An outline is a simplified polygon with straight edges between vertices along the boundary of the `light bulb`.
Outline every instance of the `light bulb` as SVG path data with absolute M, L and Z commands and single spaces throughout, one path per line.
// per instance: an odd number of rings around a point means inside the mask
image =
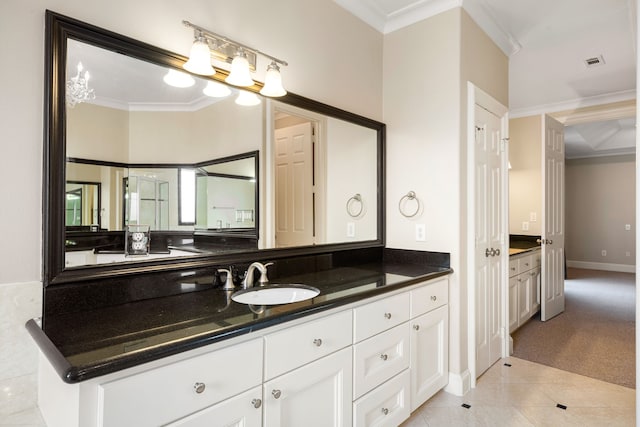
M 232 61 L 230 74 L 228 76 L 225 80 L 226 82 L 235 86 L 245 87 L 249 87 L 255 85 L 251 77 L 249 63 L 243 50 L 239 50 L 237 54 Z
M 190 52 L 189 59 L 183 66 L 184 69 L 193 73 L 203 75 L 215 75 L 215 70 L 211 64 L 211 55 L 209 47 L 207 43 L 202 36 L 197 37 L 192 46 Z
M 208 96 L 213 97 L 220 98 L 225 97 L 231 94 L 231 89 L 224 84 L 212 81 L 208 81 L 207 86 L 203 89 L 203 93 Z
M 276 62 L 272 61 L 267 70 L 265 77 L 265 82 L 263 88 L 259 91 L 263 95 L 273 97 L 278 97 L 286 95 L 287 91 L 283 88 L 280 70 Z

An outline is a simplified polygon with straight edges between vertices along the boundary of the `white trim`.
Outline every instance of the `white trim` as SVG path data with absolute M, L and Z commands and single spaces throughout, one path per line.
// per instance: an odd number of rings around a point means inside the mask
M 566 260 L 567 267 L 583 269 L 600 270 L 605 271 L 609 271 L 631 273 L 636 273 L 636 266 L 634 265 L 623 264 L 605 263 L 594 262 L 576 261 Z
M 501 26 L 492 9 L 485 0 L 463 0 L 463 7 L 476 23 L 491 39 L 503 52 L 505 55 L 510 56 L 520 51 L 522 47 L 521 43 L 515 38 L 515 36 Z
M 475 86 L 472 82 L 468 81 L 467 86 L 467 210 L 467 234 L 466 238 L 467 252 L 467 305 L 468 309 L 467 330 L 467 340 L 469 386 L 475 388 L 477 375 L 476 370 L 476 311 L 475 303 L 476 299 L 474 281 L 476 267 L 475 262 L 475 184 L 475 151 L 474 147 L 475 131 L 475 104 L 480 105 L 500 118 L 503 138 L 508 138 L 508 130 L 509 114 L 507 108 L 488 94 Z M 504 152 L 502 156 L 502 172 L 501 176 L 502 186 L 501 204 L 503 237 L 501 244 L 501 261 L 502 267 L 500 288 L 501 292 L 501 304 L 500 308 L 502 323 L 500 327 L 502 331 L 508 331 L 509 298 L 508 293 L 508 199 L 508 143 L 506 143 Z M 510 334 L 502 333 L 502 357 L 508 357 L 510 349 Z
M 636 89 L 588 97 L 586 98 L 580 98 L 566 101 L 510 110 L 510 118 L 517 118 L 531 116 L 541 114 L 549 114 L 553 112 L 569 110 L 598 105 L 636 99 Z
M 448 383 L 443 390 L 446 392 L 458 396 L 463 396 L 471 390 L 471 376 L 469 370 L 466 370 L 460 374 L 449 372 Z

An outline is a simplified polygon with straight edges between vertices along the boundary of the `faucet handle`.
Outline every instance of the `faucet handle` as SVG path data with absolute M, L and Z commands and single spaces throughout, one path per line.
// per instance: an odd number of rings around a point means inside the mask
M 224 279 L 221 279 L 222 287 L 223 290 L 231 290 L 235 288 L 235 284 L 233 282 L 231 275 L 231 271 L 226 269 L 218 269 L 219 273 L 225 273 L 225 275 Z

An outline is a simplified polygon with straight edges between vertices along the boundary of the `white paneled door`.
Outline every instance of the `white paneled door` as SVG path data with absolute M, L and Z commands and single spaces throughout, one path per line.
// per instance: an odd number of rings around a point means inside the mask
M 564 249 L 564 178 L 565 174 L 564 143 L 564 127 L 561 123 L 550 117 L 545 115 L 542 121 L 544 138 L 543 173 L 544 189 L 543 204 L 542 245 L 542 260 L 541 309 L 541 320 L 545 321 L 563 312 L 565 307 L 564 288 L 564 268 L 565 264 Z
M 475 108 L 475 190 L 475 264 L 476 376 L 481 374 L 502 356 L 501 321 L 501 298 L 503 262 L 501 251 L 504 234 L 503 225 L 503 211 L 502 207 L 503 181 L 501 168 L 504 151 L 504 144 L 501 125 L 501 118 L 476 103 Z
M 314 224 L 313 177 L 314 173 L 313 158 L 312 127 L 311 122 L 307 122 L 284 128 L 275 130 L 275 219 L 275 228 L 276 247 L 303 246 L 314 244 Z

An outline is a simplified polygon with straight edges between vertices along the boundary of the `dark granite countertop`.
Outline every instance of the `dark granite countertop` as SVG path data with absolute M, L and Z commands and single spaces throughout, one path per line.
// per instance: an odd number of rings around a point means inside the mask
M 386 262 L 364 264 L 278 278 L 272 283 L 302 283 L 320 288 L 320 295 L 310 300 L 282 305 L 254 307 L 230 301 L 231 291 L 213 288 L 115 305 L 94 310 L 60 314 L 46 317 L 46 335 L 35 320 L 27 322 L 27 328 L 63 380 L 69 383 L 75 383 L 193 349 L 333 308 L 451 273 L 451 268 L 421 265 Z M 199 290 L 197 283 L 191 284 L 186 276 L 180 285 L 188 289 L 190 285 Z

